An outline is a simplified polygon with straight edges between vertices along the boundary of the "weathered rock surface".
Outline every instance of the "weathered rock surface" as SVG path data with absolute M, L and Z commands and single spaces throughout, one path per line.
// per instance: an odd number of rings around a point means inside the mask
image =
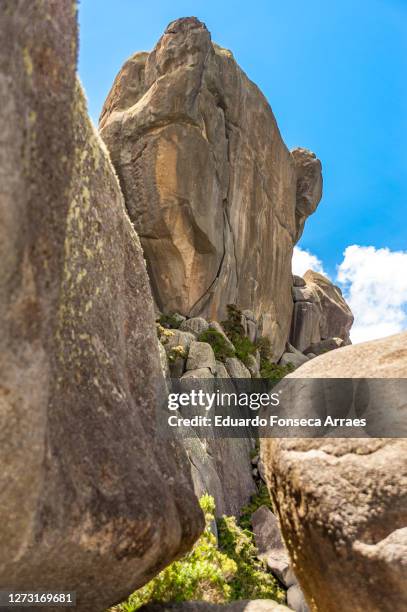
M 301 237 L 306 219 L 315 211 L 322 197 L 322 170 L 320 160 L 316 158 L 316 155 L 303 148 L 298 148 L 291 151 L 295 162 L 297 181 L 296 208 L 296 215 L 297 229 L 296 242 Z
M 207 367 L 200 367 L 202 368 L 198 368 L 185 372 L 182 377 L 183 379 L 185 378 L 206 379 L 210 379 L 214 378 L 214 375 L 211 369 Z
M 187 319 L 180 324 L 180 329 L 184 331 L 191 332 L 197 336 L 202 332 L 207 330 L 209 325 L 207 321 L 201 317 L 192 317 L 194 318 Z
M 321 338 L 320 331 L 320 324 L 321 314 L 319 304 L 312 302 L 303 300 L 294 303 L 294 307 L 290 335 L 290 343 L 295 346 L 298 350 L 303 351 L 312 344 L 320 342 Z
M 221 325 L 216 321 L 211 321 L 209 325 L 209 329 L 210 329 L 217 332 L 221 334 L 227 347 L 230 351 L 234 353 L 235 351 L 235 347 L 225 333 Z
M 248 355 L 247 360 L 246 366 L 249 371 L 252 378 L 260 378 L 260 372 L 259 365 L 254 355 Z
M 217 517 L 224 514 L 238 516 L 242 507 L 249 502 L 250 498 L 257 490 L 253 478 L 250 458 L 253 444 L 248 431 L 246 437 L 231 439 L 219 439 L 219 430 L 215 428 L 203 431 L 192 427 L 184 430 L 185 435 L 182 442 L 189 458 L 194 489 L 198 498 L 207 492 L 214 497 Z M 193 333 L 180 330 L 159 328 L 163 354 L 170 361 L 169 367 L 172 378 L 180 378 L 184 381 L 205 381 L 204 388 L 205 392 L 212 392 L 218 389 L 228 393 L 237 392 L 224 363 L 215 360 L 213 349 L 208 343 L 196 341 Z M 250 379 L 251 373 L 239 359 L 234 359 L 229 367 L 233 375 Z M 212 321 L 209 328 L 221 334 L 234 352 L 234 347 L 218 323 Z M 179 353 L 179 349 L 188 353 L 188 359 L 174 357 Z M 203 330 L 207 324 L 205 320 L 199 319 L 198 327 Z M 258 365 L 253 357 L 255 371 Z M 189 329 L 195 328 L 195 322 Z
M 303 593 L 299 584 L 295 583 L 288 588 L 287 593 L 287 603 L 290 609 L 294 610 L 296 612 L 309 612 L 310 609 L 305 600 Z
M 139 240 L 126 213 L 118 182 L 106 153 L 88 119 L 82 93 L 75 82 L 76 56 L 76 16 L 72 2 L 17 1 L 0 3 L 0 130 L 2 142 L 0 152 L 0 272 L 0 583 L 14 589 L 37 588 L 77 591 L 77 611 L 103 610 L 149 580 L 162 567 L 191 546 L 204 524 L 193 490 L 185 454 L 174 442 L 155 442 L 155 411 L 163 397 L 164 385 L 155 330 L 152 299 Z
M 262 458 L 265 468 L 267 481 L 278 512 L 284 538 L 294 563 L 294 569 L 312 610 L 327 612 L 390 612 L 407 608 L 407 590 L 405 578 L 407 567 L 407 542 L 405 525 L 407 520 L 407 440 L 378 438 L 364 439 L 292 439 L 262 440 Z M 300 368 L 288 378 L 407 378 L 407 333 L 385 339 L 347 347 L 316 358 Z M 310 409 L 299 388 L 296 407 L 298 411 Z M 389 409 L 395 398 L 390 395 L 381 399 L 384 409 Z M 378 389 L 371 380 L 372 392 Z M 370 398 L 368 387 L 365 397 Z
M 173 329 L 175 330 L 169 330 L 161 336 L 161 340 L 168 355 L 175 347 L 181 347 L 187 353 L 192 343 L 195 342 L 195 335 L 189 332 Z
M 296 287 L 305 287 L 306 283 L 304 279 L 301 277 L 297 275 L 293 275 L 293 286 Z
M 296 368 L 298 368 L 309 360 L 308 355 L 306 355 L 297 349 L 289 343 L 286 344 L 286 349 L 281 358 L 278 364 L 284 366 L 286 365 L 291 364 Z
M 308 287 L 313 288 L 318 295 L 321 307 L 321 318 L 320 327 L 322 340 L 327 338 L 338 337 L 342 338 L 347 343 L 349 343 L 349 334 L 353 321 L 353 316 L 349 307 L 343 297 L 340 288 L 334 285 L 325 277 L 321 274 L 309 270 L 305 273 L 304 278 Z
M 252 515 L 251 520 L 258 556 L 266 562 L 269 569 L 287 588 L 287 602 L 289 607 L 296 612 L 309 612 L 309 609 L 295 575 L 292 569 L 289 555 L 281 536 L 279 524 L 277 519 L 267 506 L 261 506 Z
M 317 356 L 342 347 L 344 346 L 344 342 L 342 338 L 333 337 L 328 339 L 322 340 L 317 343 L 313 343 L 304 351 L 305 355 L 311 354 Z
M 217 361 L 216 362 L 216 374 L 217 378 L 226 379 L 230 378 L 225 366 L 223 362 Z
M 187 362 L 187 370 L 194 370 L 200 368 L 208 368 L 214 375 L 216 372 L 216 362 L 214 353 L 210 344 L 203 342 L 194 341 L 190 345 Z
M 146 612 L 289 612 L 290 609 L 272 600 L 261 599 L 259 600 L 241 600 L 222 605 L 212 604 L 202 601 L 191 601 L 179 603 L 155 604 L 150 604 L 142 607 L 139 611 Z
M 167 354 L 164 347 L 160 341 L 158 343 L 160 362 L 161 368 L 165 379 L 171 378 L 170 377 L 170 371 L 167 356 Z
M 219 320 L 225 319 L 227 303 L 234 303 L 253 312 L 260 325 L 260 333 L 271 338 L 275 359 L 281 356 L 290 328 L 292 307 L 291 288 L 291 261 L 293 245 L 301 233 L 306 217 L 314 211 L 320 199 L 322 182 L 320 163 L 311 152 L 301 149 L 290 153 L 283 142 L 270 106 L 262 94 L 237 65 L 231 52 L 213 44 L 206 26 L 194 18 L 184 18 L 171 23 L 151 53 L 137 53 L 126 62 L 117 77 L 105 103 L 100 120 L 101 133 L 109 149 L 123 189 L 128 210 L 140 236 L 157 305 L 164 312 L 176 311 L 189 316 L 201 315 Z
M 239 516 L 242 507 L 249 502 L 250 498 L 257 490 L 251 473 L 250 456 L 253 447 L 250 438 L 223 439 L 219 438 L 215 439 L 206 438 L 200 439 L 196 432 L 191 429 L 189 437 L 183 441 L 191 464 L 191 470 L 196 496 L 201 497 L 205 492 L 213 496 L 216 504 L 216 515 L 220 517 L 225 514 Z M 192 373 L 188 372 L 183 378 Z M 197 378 L 204 378 L 201 374 Z
M 290 343 L 301 351 L 313 352 L 318 354 L 316 350 L 312 350 L 311 346 L 333 338 L 339 338 L 343 340 L 343 345 L 350 344 L 349 332 L 353 323 L 353 314 L 343 297 L 340 289 L 331 283 L 327 278 L 320 274 L 309 270 L 304 276 L 304 286 L 299 285 L 298 277 L 294 277 L 294 285 L 292 291 L 294 306 L 290 336 Z M 326 347 L 328 351 L 338 346 Z
M 280 366 L 285 366 L 291 363 L 296 369 L 302 365 L 308 361 L 308 357 L 304 355 L 299 352 L 296 353 L 292 352 L 284 352 L 279 362 Z
M 250 379 L 251 377 L 250 371 L 248 369 L 238 358 L 233 357 L 231 358 L 226 358 L 225 362 L 225 366 L 230 377 L 236 379 L 242 378 L 243 379 Z
M 318 378 L 323 368 L 326 368 L 326 375 L 320 378 L 338 378 L 407 378 L 407 333 L 401 333 L 386 338 L 343 347 L 338 351 L 331 351 L 305 364 L 294 374 L 289 377 Z
M 280 530 L 277 519 L 267 506 L 262 506 L 253 513 L 251 519 L 252 527 L 259 558 L 264 559 L 272 573 L 279 578 L 280 581 L 287 586 L 286 578 L 290 568 L 290 559 L 280 534 Z

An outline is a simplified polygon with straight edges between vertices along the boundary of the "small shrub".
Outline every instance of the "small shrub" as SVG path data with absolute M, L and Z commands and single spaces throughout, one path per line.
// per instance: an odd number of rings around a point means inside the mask
M 247 366 L 249 355 L 254 355 L 257 349 L 256 345 L 245 335 L 245 331 L 242 322 L 242 312 L 238 309 L 236 305 L 230 304 L 227 307 L 228 319 L 222 322 L 222 326 L 227 336 L 231 341 L 235 348 L 235 355 Z
M 191 600 L 201 600 L 213 603 L 224 603 L 240 599 L 273 599 L 279 602 L 285 602 L 285 591 L 278 586 L 278 582 L 266 569 L 264 563 L 255 557 L 257 553 L 253 540 L 253 535 L 239 526 L 234 517 L 224 517 L 218 521 L 219 548 L 210 527 L 214 520 L 215 504 L 212 496 L 204 495 L 200 500 L 201 507 L 205 514 L 205 529 L 191 551 L 181 559 L 172 563 L 151 581 L 131 595 L 127 601 L 112 608 L 110 612 L 134 612 L 143 605 L 152 602 L 179 602 Z
M 266 360 L 271 360 L 272 356 L 272 348 L 270 339 L 266 337 L 259 337 L 256 342 L 256 346 L 259 351 L 260 355 L 260 358 Z
M 165 328 L 175 329 L 179 328 L 182 321 L 182 319 L 177 317 L 175 314 L 163 314 L 159 317 L 158 321 L 161 326 Z
M 271 573 L 267 573 L 265 564 L 256 557 L 257 551 L 253 541 L 253 534 L 237 525 L 235 517 L 224 517 L 218 521 L 219 547 L 227 556 L 235 561 L 237 568 L 237 572 L 229 583 L 231 590 L 230 600 L 251 599 L 273 599 L 280 603 L 285 603 L 285 593 Z
M 173 363 L 174 362 L 179 358 L 184 359 L 187 357 L 187 351 L 183 346 L 179 345 L 174 347 L 173 347 L 169 350 L 168 354 L 168 358 L 169 362 Z
M 294 371 L 295 367 L 290 363 L 284 366 L 279 365 L 269 360 L 265 359 L 261 359 L 260 372 L 261 378 L 267 379 L 273 382 L 277 382 L 283 378 L 288 374 Z
M 232 304 L 227 304 L 227 319 L 221 323 L 222 326 L 226 334 L 234 344 L 232 336 L 244 336 L 245 332 L 244 328 L 242 324 L 242 312 L 236 305 Z
M 254 355 L 257 349 L 255 344 L 246 336 L 236 336 L 232 341 L 235 347 L 236 351 L 236 356 L 246 365 L 248 365 L 248 359 L 249 355 Z
M 227 307 L 227 319 L 221 323 L 226 334 L 238 350 L 237 343 L 239 346 L 239 350 L 245 359 L 249 354 L 253 354 L 259 349 L 261 359 L 271 359 L 272 353 L 271 342 L 269 338 L 265 337 L 258 338 L 255 343 L 251 342 L 249 338 L 246 336 L 244 327 L 242 323 L 243 316 L 241 311 L 235 304 L 229 304 Z
M 190 600 L 203 600 L 215 603 L 230 601 L 232 590 L 229 584 L 237 572 L 237 565 L 235 561 L 217 548 L 216 538 L 212 532 L 210 526 L 214 519 L 215 504 L 213 498 L 208 495 L 204 495 L 199 502 L 205 514 L 205 529 L 191 551 L 180 560 L 172 563 L 146 585 L 131 595 L 127 601 L 112 609 L 116 612 L 133 612 L 148 602 L 157 602 L 164 603 L 169 601 L 180 602 Z
M 206 342 L 210 344 L 214 352 L 216 359 L 220 361 L 225 361 L 226 358 L 235 356 L 235 351 L 231 349 L 223 335 L 219 332 L 215 330 L 209 329 L 201 333 L 197 339 L 201 342 Z
M 159 323 L 158 322 L 156 323 L 157 335 L 162 344 L 166 344 L 167 343 L 169 338 L 175 335 L 175 334 L 176 333 L 169 329 L 164 327 Z

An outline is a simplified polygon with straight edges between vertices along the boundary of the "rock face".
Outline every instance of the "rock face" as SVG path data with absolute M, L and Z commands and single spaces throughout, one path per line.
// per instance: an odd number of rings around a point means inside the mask
M 296 577 L 292 569 L 288 553 L 281 536 L 278 520 L 268 507 L 262 506 L 252 514 L 251 520 L 258 556 L 266 562 L 268 567 L 271 571 L 287 589 L 287 602 L 290 608 L 296 612 L 310 612 Z
M 297 181 L 296 206 L 296 214 L 297 230 L 296 241 L 301 237 L 306 219 L 314 213 L 322 196 L 322 184 L 321 163 L 316 157 L 316 155 L 303 148 L 298 148 L 291 151 L 295 162 Z
M 194 18 L 184 18 L 171 23 L 151 53 L 136 53 L 124 65 L 117 77 L 105 103 L 100 120 L 101 134 L 108 147 L 122 187 L 130 216 L 140 236 L 157 305 L 161 311 L 223 320 L 228 302 L 250 310 L 261 324 L 260 332 L 271 338 L 275 357 L 280 358 L 289 333 L 292 309 L 291 286 L 291 261 L 293 245 L 300 235 L 306 218 L 318 206 L 322 184 L 320 163 L 312 153 L 301 148 L 290 154 L 283 142 L 270 106 L 259 90 L 240 69 L 230 52 L 213 44 L 206 26 Z
M 12 588 L 76 589 L 79 611 L 103 610 L 149 580 L 162 567 L 190 547 L 204 525 L 193 490 L 185 453 L 174 443 L 155 440 L 154 412 L 162 400 L 164 389 L 155 330 L 152 299 L 139 241 L 125 210 L 119 185 L 108 157 L 87 116 L 82 92 L 75 82 L 76 54 L 76 18 L 72 2 L 2 2 L 0 6 L 0 97 L 1 101 L 0 216 L 0 422 L 0 583 Z
M 251 521 L 259 558 L 264 559 L 272 573 L 286 586 L 290 586 L 287 582 L 287 576 L 290 570 L 290 561 L 289 556 L 281 537 L 277 519 L 267 506 L 261 506 L 252 514 Z
M 250 501 L 250 497 L 257 491 L 253 477 L 250 457 L 254 447 L 254 442 L 247 431 L 245 437 L 230 439 L 220 437 L 217 429 L 213 427 L 209 434 L 203 435 L 202 430 L 191 427 L 182 442 L 188 456 L 195 491 L 198 498 L 208 492 L 215 500 L 217 516 L 228 515 L 240 516 L 241 508 Z M 228 393 L 235 393 L 234 381 L 229 378 L 250 379 L 251 373 L 238 358 L 226 359 L 226 363 L 216 360 L 211 345 L 205 342 L 195 341 L 195 336 L 189 332 L 159 327 L 161 354 L 164 359 L 162 367 L 165 372 L 169 370 L 172 378 L 181 378 L 184 382 L 191 378 L 201 382 L 196 384 L 206 392 L 213 392 L 217 390 Z M 203 319 L 189 319 L 181 324 L 182 329 L 196 329 L 195 334 L 208 327 L 208 323 Z M 235 348 L 218 322 L 210 322 L 209 328 L 215 331 L 226 340 L 230 349 L 234 354 Z M 182 357 L 178 356 L 173 360 L 180 348 L 182 352 Z
M 284 538 L 294 563 L 294 570 L 313 611 L 334 612 L 390 612 L 407 608 L 407 590 L 405 576 L 407 569 L 407 441 L 403 439 L 344 439 L 292 439 L 264 440 L 262 444 L 262 458 L 269 487 L 280 518 Z M 388 378 L 407 378 L 407 333 L 388 338 L 349 347 L 316 358 L 299 368 L 290 378 L 335 378 L 347 377 Z M 304 399 L 300 391 L 296 398 L 298 411 L 304 406 Z M 388 408 L 393 400 L 390 396 Z
M 294 277 L 293 284 L 293 292 L 294 308 L 290 336 L 290 343 L 303 352 L 311 352 L 317 354 L 338 348 L 338 344 L 330 346 L 329 344 L 318 346 L 321 342 L 337 338 L 341 339 L 343 345 L 350 344 L 349 332 L 353 323 L 353 315 L 342 295 L 341 290 L 330 282 L 327 278 L 320 274 L 309 270 L 304 276 L 304 285 L 300 284 L 299 277 Z
M 232 516 L 239 516 L 242 508 L 257 491 L 252 475 L 252 471 L 250 467 L 250 454 L 254 448 L 252 442 L 249 438 L 223 439 L 200 439 L 196 434 L 195 438 L 186 439 L 184 443 L 191 465 L 191 471 L 197 496 L 201 497 L 205 492 L 213 496 L 216 504 L 216 515 L 220 517 L 224 515 Z

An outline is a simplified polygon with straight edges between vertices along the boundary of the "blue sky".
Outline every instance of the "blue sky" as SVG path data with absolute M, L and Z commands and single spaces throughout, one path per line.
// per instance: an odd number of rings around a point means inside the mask
M 205 22 L 215 41 L 232 50 L 237 61 L 268 98 L 288 147 L 304 146 L 316 152 L 324 166 L 324 196 L 317 213 L 308 220 L 300 247 L 310 252 L 322 262 L 323 268 L 334 280 L 346 248 L 352 245 L 370 246 L 380 253 L 385 249 L 398 252 L 407 250 L 407 145 L 407 0 L 306 0 L 258 0 L 254 3 L 235 0 L 155 0 L 149 3 L 140 0 L 82 0 L 80 7 L 80 41 L 79 72 L 88 97 L 90 113 L 95 121 L 115 76 L 126 58 L 135 51 L 151 49 L 169 22 L 177 17 L 194 15 Z M 407 278 L 407 257 L 404 271 Z

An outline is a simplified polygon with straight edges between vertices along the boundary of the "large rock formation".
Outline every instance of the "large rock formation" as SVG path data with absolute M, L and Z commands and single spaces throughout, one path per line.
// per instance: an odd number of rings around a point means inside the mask
M 157 305 L 164 312 L 176 311 L 185 315 L 203 315 L 218 320 L 224 319 L 226 304 L 233 303 L 244 309 L 250 309 L 261 323 L 261 334 L 271 337 L 275 358 L 281 357 L 289 332 L 293 305 L 291 294 L 291 262 L 293 245 L 301 234 L 306 217 L 314 211 L 321 197 L 321 165 L 313 153 L 301 148 L 290 154 L 283 142 L 270 106 L 259 90 L 240 69 L 230 52 L 213 44 L 206 26 L 194 18 L 184 18 L 171 23 L 151 53 L 137 53 L 126 62 L 117 77 L 106 101 L 100 119 L 101 134 L 107 145 L 120 180 L 129 214 L 140 236 Z
M 76 17 L 73 2 L 12 1 L 0 3 L 0 97 L 1 101 L 0 128 L 2 142 L 0 163 L 1 207 L 0 244 L 0 584 L 15 589 L 71 589 L 77 591 L 77 610 L 93 612 L 103 610 L 148 580 L 167 563 L 190 547 L 204 524 L 193 490 L 185 455 L 174 443 L 155 440 L 155 411 L 159 409 L 164 389 L 160 368 L 151 295 L 139 240 L 126 213 L 120 188 L 107 155 L 87 117 L 83 95 L 75 81 L 76 55 Z
M 285 541 L 292 557 L 295 573 L 314 612 L 390 612 L 407 609 L 407 585 L 405 578 L 407 567 L 407 440 L 378 438 L 308 439 L 262 440 L 262 458 L 270 490 L 279 515 Z M 384 339 L 348 347 L 316 358 L 299 368 L 290 378 L 407 378 L 407 333 Z M 292 413 L 306 412 L 324 399 L 318 394 L 313 398 L 304 395 L 309 387 L 303 384 L 299 386 Z M 400 402 L 399 410 L 405 409 L 405 398 L 388 392 L 382 399 L 383 409 L 393 408 L 396 401 Z M 363 399 L 371 401 L 378 386 L 366 381 Z M 339 384 L 333 381 L 331 391 Z
M 308 270 L 305 274 L 303 280 L 299 277 L 294 277 L 293 295 L 294 305 L 290 336 L 290 343 L 301 351 L 318 353 L 318 347 L 319 343 L 338 337 L 342 342 L 330 348 L 329 343 L 320 346 L 320 352 L 325 352 L 331 348 L 337 348 L 337 346 L 350 344 L 349 332 L 353 323 L 353 315 L 342 295 L 340 288 L 332 284 L 330 280 L 321 274 Z
M 230 515 L 239 516 L 242 508 L 257 491 L 252 473 L 251 459 L 254 443 L 248 431 L 246 436 L 232 439 L 222 438 L 215 427 L 204 430 L 197 428 L 189 428 L 183 440 L 191 468 L 191 473 L 197 498 L 208 492 L 215 500 L 217 516 Z M 197 331 L 190 332 L 164 328 L 159 326 L 160 343 L 163 350 L 163 370 L 167 378 L 195 379 L 195 387 L 212 393 L 217 389 L 226 393 L 237 392 L 226 369 L 228 365 L 216 360 L 212 347 L 206 343 L 196 341 L 201 330 L 214 327 L 225 339 L 231 349 L 235 350 L 233 345 L 227 338 L 219 324 L 209 323 L 202 319 L 188 319 L 181 324 L 181 328 Z M 234 366 L 234 375 L 243 370 L 243 378 L 250 378 L 250 373 L 238 359 L 234 359 L 239 365 Z

